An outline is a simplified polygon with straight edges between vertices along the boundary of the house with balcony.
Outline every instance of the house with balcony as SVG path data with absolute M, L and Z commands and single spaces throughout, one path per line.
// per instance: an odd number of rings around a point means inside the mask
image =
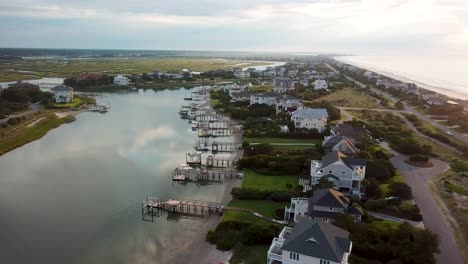
M 362 182 L 365 178 L 366 164 L 366 160 L 361 158 L 356 158 L 348 156 L 339 151 L 333 151 L 324 155 L 321 160 L 312 160 L 310 173 L 311 179 L 311 187 L 317 184 L 322 177 L 332 182 L 335 186 L 334 188 L 348 195 L 360 197 L 362 193 Z
M 250 97 L 250 105 L 259 104 L 267 104 L 265 105 L 275 106 L 278 98 L 282 98 L 283 96 L 284 95 L 274 92 L 265 92 L 263 93 L 251 94 Z
M 277 100 L 276 105 L 276 114 L 282 113 L 291 113 L 299 109 L 304 107 L 302 101 L 295 97 L 290 95 L 285 94 L 283 97 L 275 99 Z
M 59 85 L 52 88 L 51 91 L 53 94 L 53 101 L 57 103 L 69 103 L 73 102 L 74 93 L 74 89 L 72 87 L 65 85 L 61 84 L 63 85 Z
M 360 221 L 362 217 L 363 213 L 362 209 L 357 205 L 351 202 L 343 193 L 328 187 L 327 189 L 321 189 L 315 190 L 312 197 L 308 198 L 292 198 L 290 206 L 285 208 L 284 220 L 297 222 L 307 220 L 321 220 L 327 222 L 333 222 L 340 213 L 351 214 L 355 220 Z
M 250 93 L 249 93 L 245 91 L 242 91 L 238 92 L 234 92 L 230 94 L 231 98 L 230 102 L 249 102 L 250 100 Z
M 274 238 L 267 254 L 267 264 L 307 264 L 311 263 L 316 264 L 347 264 L 352 248 L 352 242 L 349 238 L 349 232 L 346 231 L 329 223 L 318 220 L 309 220 L 297 223 L 294 228 L 288 227 L 284 227 L 278 237 Z
M 330 137 L 340 136 L 344 136 L 345 137 L 353 143 L 354 145 L 358 144 L 359 139 L 366 136 L 371 136 L 371 133 L 363 126 L 355 126 L 351 124 L 347 123 L 341 123 L 331 127 L 330 132 Z M 326 142 L 327 138 L 325 138 Z
M 305 108 L 301 108 L 291 113 L 291 120 L 294 124 L 296 128 L 317 129 L 321 134 L 325 130 L 327 125 L 328 113 L 326 109 L 317 109 Z
M 130 81 L 126 76 L 120 75 L 116 75 L 118 76 L 115 76 L 113 80 L 113 84 L 121 86 L 125 86 L 129 85 Z

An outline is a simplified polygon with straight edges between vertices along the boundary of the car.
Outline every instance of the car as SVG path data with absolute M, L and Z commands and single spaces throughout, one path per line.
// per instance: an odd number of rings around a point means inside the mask
M 450 136 L 453 136 L 453 133 L 451 131 L 447 131 L 446 134 Z
M 400 200 L 400 198 L 396 196 L 389 196 L 391 197 L 387 197 L 384 199 L 388 202 L 399 202 Z

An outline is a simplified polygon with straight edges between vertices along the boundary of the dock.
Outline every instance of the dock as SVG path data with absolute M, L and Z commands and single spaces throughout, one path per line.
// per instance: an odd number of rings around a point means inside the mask
M 197 200 L 185 200 L 163 199 L 148 196 L 146 200 L 142 202 L 142 216 L 144 221 L 149 221 L 144 216 L 151 216 L 151 222 L 154 222 L 154 216 L 158 217 L 161 211 L 172 213 L 179 213 L 189 215 L 208 216 L 212 214 L 222 214 L 224 210 L 224 205 L 220 203 L 216 202 L 205 201 Z

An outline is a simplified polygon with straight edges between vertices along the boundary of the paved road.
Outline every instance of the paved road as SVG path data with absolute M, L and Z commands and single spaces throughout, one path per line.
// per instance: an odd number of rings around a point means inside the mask
M 5 118 L 1 119 L 0 118 L 0 123 L 4 123 L 8 121 L 9 118 L 13 118 L 20 117 L 33 114 L 39 111 L 40 109 L 40 104 L 30 104 L 28 110 L 18 114 L 13 114 Z
M 434 167 L 428 168 L 419 168 L 408 165 L 404 161 L 408 158 L 402 155 L 390 158 L 391 163 L 395 166 L 405 179 L 408 184 L 412 189 L 414 199 L 420 209 L 425 227 L 438 235 L 440 240 L 439 248 L 441 253 L 436 256 L 437 263 L 463 264 L 464 263 L 462 255 L 456 244 L 450 227 L 429 190 L 428 182 L 433 178 L 445 172 L 449 169 L 448 163 L 435 159 L 430 160 L 434 165 Z

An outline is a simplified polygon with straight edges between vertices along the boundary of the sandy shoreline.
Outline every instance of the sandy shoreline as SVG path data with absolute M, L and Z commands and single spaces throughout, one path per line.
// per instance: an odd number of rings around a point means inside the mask
M 358 67 L 364 69 L 375 72 L 393 79 L 398 80 L 403 82 L 414 83 L 419 87 L 432 91 L 451 97 L 459 99 L 468 100 L 468 93 L 460 92 L 453 89 L 432 85 L 427 84 L 416 80 L 387 71 L 375 68 L 376 67 L 369 66 L 359 63 L 349 61 L 340 57 L 334 57 L 334 59 L 340 62 L 350 64 Z

